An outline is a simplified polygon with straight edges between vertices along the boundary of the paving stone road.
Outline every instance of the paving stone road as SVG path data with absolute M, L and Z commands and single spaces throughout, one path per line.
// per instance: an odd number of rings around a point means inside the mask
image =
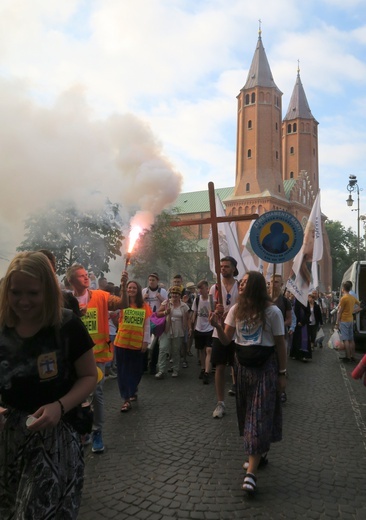
M 339 361 L 337 352 L 326 347 L 314 350 L 312 363 L 289 360 L 288 400 L 284 407 L 284 437 L 282 442 L 273 444 L 269 454 L 269 465 L 258 472 L 258 492 L 254 498 L 248 497 L 241 489 L 244 473 L 241 467 L 245 459 L 237 427 L 234 398 L 226 396 L 227 413 L 223 419 L 214 419 L 211 415 L 216 403 L 213 382 L 204 386 L 198 377 L 197 357 L 190 358 L 189 369 L 182 369 L 177 379 L 167 377 L 161 381 L 145 374 L 140 385 L 138 401 L 126 415 L 119 412 L 121 404 L 115 379 L 105 381 L 106 421 L 104 436 L 106 448 L 103 455 L 93 454 L 89 447 L 86 452 L 86 480 L 79 519 L 161 520 L 180 519 L 206 520 L 243 519 L 273 520 L 288 519 L 351 519 L 364 520 L 366 516 L 366 390 L 361 381 L 353 381 L 349 375 L 353 366 Z M 230 377 L 227 369 L 227 391 L 230 387 Z

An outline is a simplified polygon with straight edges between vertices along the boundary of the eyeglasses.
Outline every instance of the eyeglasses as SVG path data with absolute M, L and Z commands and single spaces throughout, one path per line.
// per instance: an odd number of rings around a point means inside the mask
M 226 297 L 226 304 L 227 306 L 230 305 L 231 301 L 231 294 L 228 293 Z

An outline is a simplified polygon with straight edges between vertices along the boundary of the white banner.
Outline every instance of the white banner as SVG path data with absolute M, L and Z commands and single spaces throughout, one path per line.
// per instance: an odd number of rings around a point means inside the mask
M 303 245 L 300 251 L 294 259 L 292 273 L 287 283 L 287 287 L 294 296 L 302 303 L 306 306 L 308 302 L 308 296 L 310 289 L 318 287 L 319 283 L 318 277 L 317 262 L 320 261 L 323 255 L 323 238 L 321 224 L 320 191 L 319 191 L 310 214 L 304 233 Z
M 235 222 L 217 223 L 219 242 L 220 258 L 227 256 L 232 256 L 237 262 L 237 268 L 239 273 L 237 277 L 239 280 L 244 276 L 246 269 L 238 247 L 238 240 Z M 215 268 L 213 247 L 212 240 L 212 232 L 210 228 L 207 250 L 207 256 L 209 257 L 210 265 L 210 269 L 214 275 L 216 273 Z M 226 216 L 225 209 L 219 196 L 215 193 L 216 209 L 216 213 L 218 217 Z

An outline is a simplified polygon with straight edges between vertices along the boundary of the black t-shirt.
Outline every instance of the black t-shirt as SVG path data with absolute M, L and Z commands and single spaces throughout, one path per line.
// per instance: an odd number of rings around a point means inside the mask
M 276 300 L 274 302 L 275 305 L 281 310 L 284 320 L 286 320 L 286 313 L 287 311 L 292 309 L 291 303 L 289 299 L 284 296 L 285 295 L 280 294 Z
M 93 347 L 93 342 L 81 320 L 73 315 L 57 330 L 53 327 L 43 328 L 31 338 L 20 338 L 13 328 L 4 328 L 0 333 L 0 392 L 2 405 L 11 407 L 31 413 L 41 406 L 57 400 L 70 390 L 76 380 L 76 375 L 73 364 L 82 355 Z

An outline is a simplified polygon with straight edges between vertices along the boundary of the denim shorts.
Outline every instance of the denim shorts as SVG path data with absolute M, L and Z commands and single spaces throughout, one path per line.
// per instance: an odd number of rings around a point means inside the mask
M 353 332 L 353 322 L 340 322 L 340 332 L 341 340 L 344 341 L 353 341 L 354 337 Z

